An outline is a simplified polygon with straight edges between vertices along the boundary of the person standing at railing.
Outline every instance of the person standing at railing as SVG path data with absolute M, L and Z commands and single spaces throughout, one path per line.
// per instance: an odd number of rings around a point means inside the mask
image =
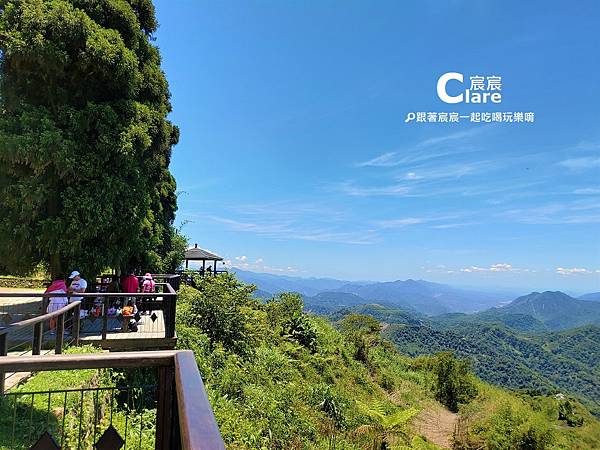
M 69 278 L 71 281 L 68 291 L 69 294 L 81 293 L 85 293 L 88 284 L 86 280 L 82 278 L 79 272 L 75 270 L 70 274 Z M 79 301 L 83 300 L 83 297 L 75 296 L 70 296 L 70 302 Z
M 55 277 L 50 286 L 46 289 L 44 293 L 61 294 L 67 294 L 68 289 L 64 279 L 64 275 L 60 274 Z M 56 311 L 66 306 L 69 302 L 67 296 L 55 296 L 53 297 L 49 297 L 48 301 L 47 312 L 48 313 Z M 50 329 L 54 330 L 56 326 L 56 319 L 52 318 L 50 321 Z
M 71 282 L 67 292 L 71 295 L 69 299 L 70 302 L 83 301 L 83 297 L 79 296 L 73 296 L 73 294 L 81 293 L 85 293 L 88 285 L 87 281 L 83 278 L 81 276 L 80 272 L 74 269 L 69 276 Z M 70 312 L 68 317 L 65 322 L 65 333 L 70 333 L 73 324 Z
M 151 273 L 146 273 L 144 276 L 144 281 L 142 285 L 142 289 L 141 289 L 143 293 L 154 294 L 155 292 L 155 288 L 156 284 L 152 277 Z M 153 300 L 153 297 L 149 296 L 144 298 L 145 305 L 141 305 L 143 309 L 141 314 L 151 314 L 151 310 L 150 310 L 149 306 Z
M 135 274 L 134 270 L 130 270 L 127 275 L 122 281 L 122 292 L 126 294 L 129 293 L 137 293 L 139 288 L 139 281 Z M 131 305 L 135 304 L 135 298 L 131 297 L 125 299 L 125 304 L 131 304 Z

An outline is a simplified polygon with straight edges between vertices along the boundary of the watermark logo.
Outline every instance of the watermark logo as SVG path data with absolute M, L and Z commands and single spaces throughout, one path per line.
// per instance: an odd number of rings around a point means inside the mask
M 437 86 L 437 95 L 443 102 L 451 104 L 462 103 L 472 103 L 476 104 L 487 103 L 501 103 L 502 99 L 502 80 L 501 76 L 494 75 L 485 77 L 480 75 L 470 76 L 470 88 L 468 88 L 458 95 L 452 96 L 448 94 L 447 89 L 448 84 L 452 80 L 458 81 L 462 86 L 464 82 L 464 77 L 462 73 L 454 72 L 447 72 L 438 79 Z
M 454 105 L 464 105 L 493 106 L 501 104 L 503 99 L 503 77 L 497 74 L 487 75 L 472 75 L 466 76 L 460 72 L 446 72 L 439 77 L 436 84 L 437 97 L 444 103 Z M 497 122 L 512 123 L 533 123 L 535 119 L 535 113 L 531 111 L 474 111 L 470 112 L 446 111 L 411 111 L 406 114 L 405 123 L 458 123 L 462 122 L 483 123 Z

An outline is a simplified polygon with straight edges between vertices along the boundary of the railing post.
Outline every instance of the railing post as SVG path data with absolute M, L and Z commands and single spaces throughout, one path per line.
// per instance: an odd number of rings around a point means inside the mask
M 63 313 L 57 316 L 56 334 L 55 351 L 56 354 L 62 354 L 64 336 L 65 314 Z
M 175 275 L 175 276 L 171 278 L 169 282 L 175 291 L 178 291 L 180 287 L 181 277 L 180 275 Z
M 173 338 L 175 335 L 175 312 L 176 296 L 167 296 L 163 298 L 163 304 L 164 306 L 163 311 L 165 323 L 165 338 Z
M 175 381 L 174 372 L 174 367 L 158 367 L 158 387 L 157 410 L 156 427 L 155 450 L 169 450 L 173 448 L 172 444 L 177 441 L 173 435 L 175 430 L 173 426 L 174 400 L 175 396 L 174 385 Z
M 43 322 L 39 322 L 35 324 L 34 323 L 34 328 L 32 350 L 32 355 L 40 355 L 41 351 L 42 343 L 42 338 Z
M 74 308 L 73 313 L 73 324 L 72 331 L 73 341 L 75 346 L 78 346 L 80 342 L 80 323 L 81 325 L 80 316 L 81 304 L 79 304 Z
M 108 318 L 109 300 L 109 298 L 111 297 L 104 297 L 104 302 L 102 314 L 102 341 L 105 341 L 107 338 Z
M 5 356 L 7 356 L 7 334 L 5 333 L 0 335 L 0 357 Z M 0 394 L 4 396 L 5 390 L 5 372 L 0 372 Z
M 49 301 L 49 298 L 47 297 L 42 297 L 42 307 L 41 314 L 44 314 L 47 310 L 48 305 Z

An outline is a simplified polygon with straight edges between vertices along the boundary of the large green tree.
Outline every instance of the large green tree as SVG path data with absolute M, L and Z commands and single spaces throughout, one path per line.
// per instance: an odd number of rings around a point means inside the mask
M 13 272 L 27 272 L 40 263 L 47 263 L 53 273 L 76 268 L 91 276 L 104 268 L 146 267 L 160 270 L 163 258 L 170 252 L 174 233 L 172 225 L 176 208 L 175 181 L 168 169 L 173 145 L 178 142 L 178 129 L 165 118 L 171 109 L 167 81 L 161 69 L 159 52 L 152 42 L 157 25 L 151 0 L 0 0 L 0 262 Z

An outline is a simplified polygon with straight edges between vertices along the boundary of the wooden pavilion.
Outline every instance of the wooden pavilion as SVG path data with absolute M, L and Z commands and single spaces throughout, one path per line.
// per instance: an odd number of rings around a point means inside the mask
M 207 272 L 211 272 L 216 275 L 219 271 L 217 268 L 217 263 L 224 260 L 223 258 L 213 253 L 198 247 L 198 244 L 195 244 L 193 248 L 186 250 L 184 256 L 185 264 L 185 268 L 188 269 L 189 261 L 202 261 L 202 267 L 199 271 L 203 274 Z M 210 264 L 212 261 L 212 269 L 210 265 L 207 269 L 207 262 Z

